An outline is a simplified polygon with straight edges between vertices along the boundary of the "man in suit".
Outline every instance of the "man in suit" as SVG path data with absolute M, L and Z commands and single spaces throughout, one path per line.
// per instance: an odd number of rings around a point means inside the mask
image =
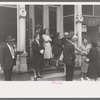
M 65 31 L 64 36 L 65 37 L 61 38 L 61 43 L 62 41 L 63 47 L 65 45 L 69 36 L 69 34 L 70 33 L 66 32 Z
M 0 50 L 0 57 L 1 67 L 4 73 L 5 81 L 11 81 L 12 71 L 14 64 L 15 66 L 16 59 L 16 55 L 22 52 L 18 51 L 20 52 L 15 52 L 13 45 L 14 47 L 14 43 L 15 39 L 10 35 L 6 37 L 6 41 L 4 43 L 3 42 L 1 47 Z
M 63 61 L 66 65 L 66 81 L 72 81 L 73 79 L 74 73 L 75 59 L 75 48 L 72 42 L 71 41 L 71 37 L 70 36 L 67 38 L 68 40 L 65 45 L 63 51 L 64 56 Z

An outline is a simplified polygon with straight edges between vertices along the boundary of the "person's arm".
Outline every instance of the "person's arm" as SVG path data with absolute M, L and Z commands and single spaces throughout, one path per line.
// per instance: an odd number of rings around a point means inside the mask
M 0 58 L 1 68 L 4 69 L 5 67 L 5 46 L 2 46 L 0 49 Z
M 32 43 L 32 50 L 34 50 L 39 53 L 43 53 L 44 49 L 37 48 L 39 47 L 34 43 Z
M 90 49 L 89 54 L 87 54 L 87 56 L 91 62 L 92 61 L 98 60 L 96 59 L 99 58 L 99 53 L 97 49 Z

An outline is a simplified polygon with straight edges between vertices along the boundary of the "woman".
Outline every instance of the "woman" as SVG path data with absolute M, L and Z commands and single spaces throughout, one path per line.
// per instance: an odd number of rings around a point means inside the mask
M 93 42 L 90 44 L 92 44 L 92 48 L 90 50 L 88 55 L 87 56 L 89 60 L 89 64 L 87 74 L 88 79 L 95 80 L 96 80 L 100 72 L 99 65 L 100 67 L 99 63 L 100 59 L 99 58 L 99 52 L 97 47 L 97 43 L 95 41 L 91 41 Z
M 47 29 L 42 30 L 44 31 L 44 33 L 42 37 L 43 37 L 44 43 L 44 49 L 45 47 L 44 54 L 44 61 L 45 67 L 49 67 L 49 62 L 51 57 L 52 59 L 52 50 L 51 43 L 50 43 L 52 40 L 49 35 L 49 30 Z
M 85 62 L 86 58 L 87 58 L 86 55 L 87 54 L 88 54 L 91 47 L 91 45 L 87 43 L 89 42 L 85 39 L 83 39 L 83 43 L 82 44 L 81 49 L 85 54 L 84 53 L 81 57 L 81 71 L 82 77 L 81 75 L 81 80 L 85 80 L 86 79 L 86 75 L 88 67 L 88 63 Z
M 55 36 L 55 38 L 53 44 L 53 50 L 54 58 L 56 61 L 56 66 L 58 69 L 58 64 L 59 58 L 62 52 L 62 47 L 63 49 L 62 44 L 62 43 L 60 39 L 60 33 L 58 31 Z
M 33 54 L 32 55 L 33 59 L 32 59 L 34 70 L 34 80 L 37 80 L 37 78 L 41 78 L 40 74 L 41 64 L 42 56 L 44 51 L 39 41 L 40 39 L 39 34 L 34 34 L 34 41 L 32 43 L 32 52 Z

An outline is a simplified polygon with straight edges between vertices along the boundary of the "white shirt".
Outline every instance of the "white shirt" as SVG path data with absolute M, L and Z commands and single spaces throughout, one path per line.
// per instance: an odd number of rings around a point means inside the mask
M 7 42 L 7 45 L 11 53 L 12 58 L 14 59 L 15 57 L 15 55 L 13 47 L 11 47 Z

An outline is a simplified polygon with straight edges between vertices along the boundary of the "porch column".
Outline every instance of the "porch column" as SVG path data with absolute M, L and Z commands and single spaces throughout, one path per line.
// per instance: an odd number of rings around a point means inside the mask
M 76 33 L 78 36 L 78 47 L 81 47 L 82 41 L 82 23 L 83 19 L 82 14 L 82 5 L 76 5 L 75 10 L 76 8 Z M 80 54 L 78 58 L 79 62 L 79 66 L 81 66 L 81 56 Z
M 27 62 L 26 58 L 27 60 L 26 46 L 26 27 L 25 18 L 26 16 L 25 5 L 17 5 L 17 49 L 20 51 L 24 51 L 19 57 L 19 63 L 20 61 L 19 67 L 19 71 L 22 72 L 26 72 L 27 70 L 27 64 L 26 60 Z
M 63 5 L 60 5 L 59 10 L 59 26 L 58 24 L 60 31 L 60 38 L 62 38 L 64 34 L 63 33 Z M 57 17 L 58 17 L 58 16 L 57 15 Z
M 45 5 L 42 7 L 44 7 L 43 10 L 43 27 L 44 29 L 47 28 L 49 29 L 49 7 Z
M 82 5 L 76 5 L 76 25 L 78 37 L 78 46 L 81 46 L 82 42 L 82 23 L 83 19 L 82 14 Z

